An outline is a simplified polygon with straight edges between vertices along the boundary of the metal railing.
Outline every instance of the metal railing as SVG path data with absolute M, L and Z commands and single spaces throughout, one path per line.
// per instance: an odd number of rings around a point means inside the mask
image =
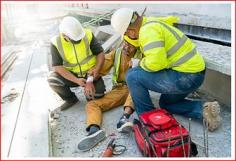
M 87 27 L 95 24 L 99 26 L 100 24 L 99 23 L 103 20 L 107 18 L 111 18 L 110 17 L 114 12 L 116 10 L 113 10 L 109 12 L 104 14 L 99 14 L 101 15 L 96 16 L 89 21 L 82 24 L 84 27 Z

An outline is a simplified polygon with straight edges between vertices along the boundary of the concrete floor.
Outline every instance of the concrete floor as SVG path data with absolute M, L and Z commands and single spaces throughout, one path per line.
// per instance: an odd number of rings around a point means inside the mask
M 84 108 L 86 103 L 84 96 L 80 93 L 80 103 L 78 103 L 68 110 L 59 113 L 59 118 L 54 120 L 50 120 L 49 125 L 49 131 L 51 131 L 51 135 L 48 139 L 47 115 L 48 109 L 52 110 L 59 106 L 62 102 L 58 96 L 51 90 L 47 83 L 47 56 L 50 37 L 56 32 L 55 27 L 57 24 L 46 25 L 45 29 L 40 32 L 35 30 L 24 39 L 31 40 L 30 44 L 25 44 L 26 53 L 22 54 L 20 58 L 16 61 L 16 65 L 11 74 L 4 84 L 2 91 L 2 96 L 14 87 L 19 94 L 15 100 L 9 103 L 2 103 L 2 113 L 1 118 L 3 123 L 2 128 L 3 147 L 1 152 L 5 158 L 12 157 L 10 158 L 48 157 L 48 152 L 51 147 L 51 156 L 56 157 L 76 157 L 82 158 L 89 157 L 100 157 L 111 137 L 115 137 L 117 144 L 125 145 L 128 149 L 124 154 L 114 157 L 142 157 L 136 145 L 134 138 L 132 134 L 126 135 L 117 133 L 116 128 L 116 124 L 120 117 L 122 112 L 122 106 L 104 113 L 103 124 L 102 128 L 107 132 L 107 138 L 90 151 L 86 152 L 82 152 L 78 151 L 77 146 L 78 142 L 86 135 L 85 112 Z M 209 133 L 209 157 L 231 157 L 231 107 L 226 108 L 222 108 L 223 123 L 221 127 L 213 133 Z M 202 127 L 200 123 L 196 121 L 192 121 L 192 138 L 201 145 L 203 144 Z M 110 76 L 104 77 L 107 87 L 107 91 L 111 89 Z M 183 125 L 187 126 L 187 120 L 179 116 L 175 116 Z M 153 101 L 156 106 L 159 98 L 156 93 L 152 93 Z M 202 149 L 199 145 L 199 157 L 204 157 Z M 208 100 L 215 100 L 207 96 L 203 95 L 203 99 Z M 34 40 L 36 35 L 42 35 L 40 40 Z M 51 146 L 48 149 L 48 142 L 51 142 Z
M 106 130 L 107 138 L 92 149 L 87 152 L 81 152 L 77 149 L 77 145 L 80 139 L 81 139 L 87 134 L 85 130 L 86 126 L 85 105 L 86 101 L 83 95 L 79 93 L 80 102 L 75 105 L 67 110 L 59 113 L 59 118 L 57 119 L 51 120 L 50 124 L 51 126 L 52 132 L 51 136 L 53 156 L 56 157 L 100 157 L 102 153 L 106 147 L 108 143 L 111 138 L 115 138 L 117 144 L 126 146 L 127 150 L 124 154 L 115 157 L 142 157 L 142 156 L 137 147 L 134 138 L 133 133 L 127 134 L 121 134 L 116 131 L 116 125 L 122 113 L 123 107 L 118 107 L 110 111 L 104 113 L 102 129 Z M 209 132 L 209 157 L 231 157 L 231 115 L 230 108 L 221 105 L 222 112 L 221 115 L 223 119 L 222 126 L 214 132 Z M 191 134 L 193 141 L 198 144 L 198 149 L 199 153 L 197 157 L 205 157 L 203 150 L 203 128 L 201 122 L 196 120 L 191 120 Z M 188 119 L 181 116 L 176 116 L 177 120 L 186 127 L 188 127 Z M 198 92 L 201 97 L 202 101 L 211 101 L 215 99 L 202 93 Z M 159 95 L 155 93 L 151 92 L 152 98 L 155 105 L 158 106 L 157 104 Z M 108 91 L 111 87 L 110 81 L 110 76 L 106 76 L 104 80 L 105 80 Z M 137 116 L 132 116 L 131 120 L 135 117 Z
M 55 23 L 49 20 L 46 24 L 44 23 L 31 28 L 31 30 L 27 30 L 28 33 L 21 38 L 17 39 L 13 43 L 11 47 L 12 50 L 20 50 L 18 54 L 18 58 L 14 63 L 6 77 L 2 80 L 1 97 L 2 95 L 1 104 L 1 146 L 1 155 L 3 159 L 38 157 L 48 157 L 49 153 L 48 138 L 48 111 L 51 105 L 56 105 L 56 101 L 51 94 L 47 81 L 48 68 L 47 65 L 47 56 L 49 48 L 49 44 L 50 38 L 55 30 Z M 1 46 L 2 53 L 3 52 L 7 51 L 3 49 L 8 46 Z M 16 96 L 12 100 L 11 96 Z

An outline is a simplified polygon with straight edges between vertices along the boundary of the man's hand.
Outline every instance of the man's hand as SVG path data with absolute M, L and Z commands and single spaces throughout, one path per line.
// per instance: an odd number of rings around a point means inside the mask
M 102 52 L 97 55 L 96 56 L 96 64 L 92 69 L 88 71 L 88 75 L 93 76 L 95 81 L 96 80 L 99 78 L 99 73 L 104 63 L 105 57 L 103 52 Z
M 80 86 L 84 87 L 85 85 L 86 80 L 83 78 L 79 78 L 77 77 L 69 71 L 62 66 L 54 66 L 53 69 L 54 71 L 66 79 L 79 85 Z
M 131 57 L 132 64 L 132 68 L 139 66 L 140 59 L 132 58 Z
M 92 68 L 92 69 L 88 71 L 88 74 L 94 77 L 95 81 L 99 76 L 99 73 L 97 69 L 98 68 Z
M 129 67 L 133 67 L 132 68 L 139 66 L 140 60 L 141 59 L 132 58 L 131 59 L 128 63 Z
M 79 86 L 84 87 L 86 84 L 86 79 L 82 78 L 78 78 L 76 81 L 76 82 Z
M 130 69 L 131 67 L 132 69 L 132 61 L 131 60 L 127 63 Z
M 94 99 L 95 93 L 95 88 L 93 82 L 87 82 L 84 88 L 84 94 L 86 97 L 86 98 L 90 99 Z

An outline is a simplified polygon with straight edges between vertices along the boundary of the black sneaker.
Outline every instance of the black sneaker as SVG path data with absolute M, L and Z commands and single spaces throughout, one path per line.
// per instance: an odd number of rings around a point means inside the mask
M 78 99 L 76 98 L 73 99 L 68 101 L 65 101 L 60 107 L 61 112 L 62 111 L 68 109 L 69 108 L 78 102 Z
M 123 115 L 120 119 L 118 123 L 117 124 L 117 128 L 118 132 L 122 132 L 126 133 L 132 131 L 132 129 L 133 123 L 129 121 L 128 117 L 125 115 Z
M 94 147 L 95 146 L 100 142 L 106 138 L 106 135 L 104 131 L 102 130 L 98 130 L 98 131 L 94 133 L 87 136 L 81 140 L 79 141 L 78 145 L 78 149 L 81 151 L 87 151 Z

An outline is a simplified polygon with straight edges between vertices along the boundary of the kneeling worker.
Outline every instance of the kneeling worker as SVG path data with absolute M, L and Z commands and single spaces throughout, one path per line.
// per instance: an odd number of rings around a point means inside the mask
M 50 87 L 65 101 L 59 108 L 61 110 L 65 110 L 69 108 L 78 102 L 76 95 L 70 90 L 70 87 L 77 87 L 79 86 L 84 87 L 86 99 L 89 100 L 92 98 L 99 98 L 104 95 L 105 87 L 102 77 L 98 77 L 99 72 L 102 67 L 104 60 L 103 48 L 102 47 L 92 33 L 91 29 L 84 29 L 80 23 L 77 19 L 73 17 L 67 16 L 62 21 L 59 26 L 59 34 L 51 39 L 51 51 L 53 71 L 49 75 L 48 80 Z M 89 96 L 92 95 L 92 97 Z

